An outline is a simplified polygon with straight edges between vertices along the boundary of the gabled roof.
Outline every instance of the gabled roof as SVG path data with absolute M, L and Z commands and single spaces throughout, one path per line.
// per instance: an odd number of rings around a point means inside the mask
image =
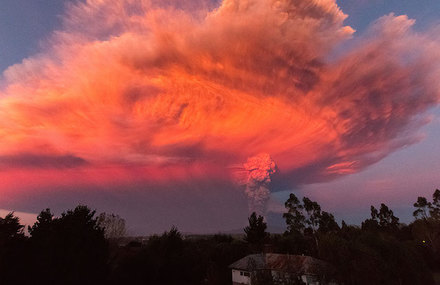
M 305 274 L 316 275 L 326 271 L 328 264 L 321 260 L 308 256 L 269 253 L 267 254 L 255 254 L 249 255 L 235 262 L 228 267 L 228 268 L 246 271 L 265 270 L 273 270 L 298 274 Z

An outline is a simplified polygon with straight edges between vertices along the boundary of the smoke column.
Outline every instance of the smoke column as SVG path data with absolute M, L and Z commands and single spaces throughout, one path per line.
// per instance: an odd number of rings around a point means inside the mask
M 276 164 L 269 154 L 263 154 L 265 153 L 252 157 L 251 156 L 243 166 L 247 172 L 247 176 L 246 187 L 245 192 L 248 197 L 249 209 L 250 212 L 256 212 L 256 214 L 264 216 L 267 207 L 267 203 L 270 197 L 270 192 L 269 188 L 271 181 L 271 175 L 275 173 L 277 170 Z

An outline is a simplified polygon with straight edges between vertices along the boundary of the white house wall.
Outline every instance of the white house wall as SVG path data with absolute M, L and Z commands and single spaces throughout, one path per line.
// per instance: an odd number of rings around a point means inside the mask
M 240 275 L 240 271 L 238 270 L 232 270 L 232 280 L 234 285 L 237 284 L 244 284 L 249 285 L 251 284 L 250 279 L 251 278 L 243 275 Z
M 316 280 L 317 278 L 313 276 L 309 275 L 302 275 L 301 278 L 303 282 L 307 285 L 319 285 L 319 281 Z

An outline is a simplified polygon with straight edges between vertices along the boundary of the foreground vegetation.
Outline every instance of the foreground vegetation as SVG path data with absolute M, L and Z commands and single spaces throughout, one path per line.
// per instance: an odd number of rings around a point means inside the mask
M 330 278 L 342 284 L 434 284 L 433 273 L 440 271 L 440 190 L 435 190 L 432 201 L 420 196 L 415 204 L 414 221 L 408 225 L 401 224 L 387 205 L 381 204 L 379 208 L 371 207 L 371 216 L 359 226 L 347 225 L 344 221 L 339 227 L 332 214 L 321 210 L 320 206 L 306 197 L 300 200 L 292 193 L 287 201 L 285 217 L 287 229 L 283 235 L 267 234 L 264 219 L 254 214 L 249 217 L 249 224 L 244 230 L 244 239 L 237 239 L 227 235 L 220 235 L 186 238 L 174 227 L 161 235 L 152 236 L 146 242 L 132 241 L 122 246 L 121 241 L 125 228 L 125 222 L 116 215 L 97 214 L 84 205 L 65 212 L 56 219 L 48 208 L 40 213 L 35 224 L 28 229 L 29 236 L 24 235 L 24 227 L 12 212 L 0 220 L 0 284 L 147 284 L 156 285 L 231 284 L 229 264 L 251 253 L 257 253 L 269 248 L 278 253 L 303 254 L 313 256 L 327 261 L 334 266 Z

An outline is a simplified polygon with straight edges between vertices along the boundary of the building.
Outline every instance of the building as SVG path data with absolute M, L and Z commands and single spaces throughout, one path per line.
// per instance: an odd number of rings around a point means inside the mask
M 263 280 L 270 278 L 273 284 L 304 284 L 311 285 L 334 284 L 326 282 L 326 276 L 329 273 L 330 267 L 327 262 L 308 256 L 268 253 L 266 254 L 255 254 L 249 255 L 235 262 L 228 267 L 232 269 L 232 277 L 233 285 L 252 285 L 256 283 L 264 284 Z

